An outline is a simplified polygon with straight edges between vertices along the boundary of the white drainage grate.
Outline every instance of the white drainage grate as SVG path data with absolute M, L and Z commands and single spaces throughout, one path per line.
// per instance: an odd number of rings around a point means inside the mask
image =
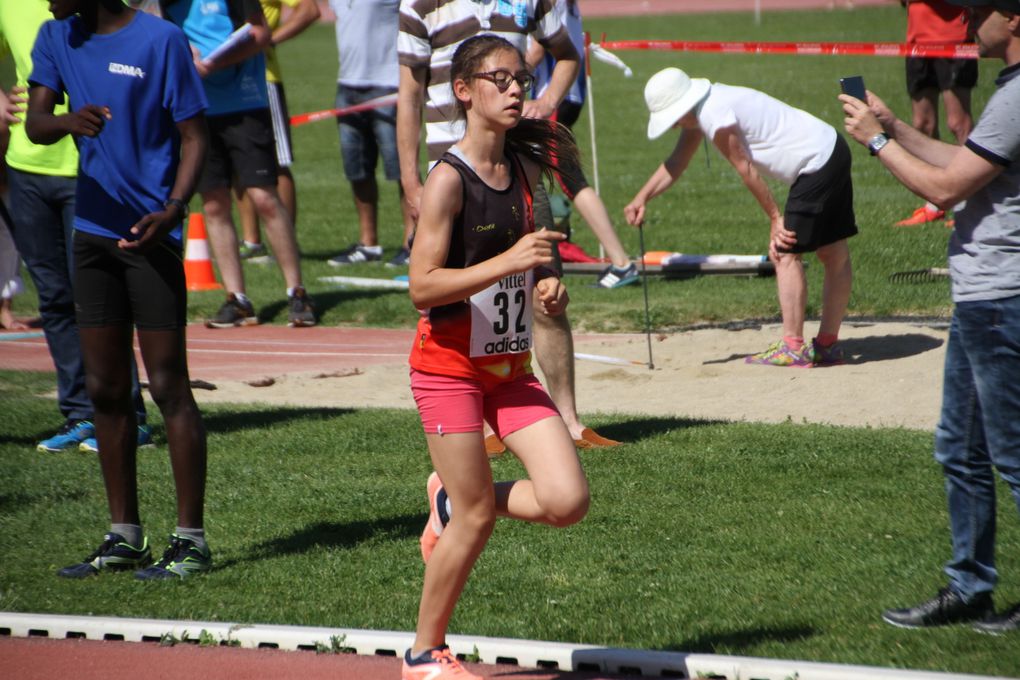
M 482 663 L 504 663 L 526 667 L 565 671 L 589 671 L 650 677 L 719 680 L 936 680 L 995 680 L 990 676 L 956 674 L 730 656 L 647 651 L 550 642 L 455 635 L 448 638 L 451 649 L 458 656 L 477 656 Z M 54 615 L 0 612 L 0 635 L 18 637 L 80 638 L 95 640 L 157 641 L 165 636 L 204 643 L 232 644 L 248 648 L 272 648 L 291 650 L 339 649 L 363 655 L 401 656 L 413 641 L 413 634 L 405 632 L 275 625 Z

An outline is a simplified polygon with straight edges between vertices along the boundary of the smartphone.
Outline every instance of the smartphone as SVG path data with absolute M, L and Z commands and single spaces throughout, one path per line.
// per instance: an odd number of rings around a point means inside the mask
M 840 84 L 843 93 L 854 97 L 866 103 L 867 99 L 866 90 L 862 76 L 850 76 L 848 77 L 840 78 Z

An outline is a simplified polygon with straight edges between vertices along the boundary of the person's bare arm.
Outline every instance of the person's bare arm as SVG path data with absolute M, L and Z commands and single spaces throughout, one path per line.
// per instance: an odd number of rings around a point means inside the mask
M 296 36 L 305 30 L 319 19 L 320 13 L 317 3 L 313 0 L 301 0 L 298 4 L 292 8 L 285 21 L 280 24 L 271 34 L 270 44 L 277 45 Z
M 530 39 L 525 57 L 525 64 L 529 70 L 534 71 L 544 58 L 545 54 L 545 49 L 536 39 Z
M 556 110 L 565 97 L 578 76 L 580 65 L 580 58 L 569 39 L 564 30 L 562 39 L 557 40 L 549 44 L 549 51 L 556 60 L 550 79 L 549 84 L 542 96 L 535 100 L 526 100 L 524 106 L 523 113 L 525 117 L 548 119 Z
M 785 252 L 796 245 L 797 238 L 795 233 L 785 228 L 783 213 L 777 204 L 767 184 L 753 163 L 750 151 L 742 133 L 735 125 L 717 131 L 712 142 L 723 156 L 727 159 L 737 172 L 744 184 L 755 198 L 769 219 L 770 229 L 769 254 L 775 260 L 781 252 Z
M 197 48 L 192 47 L 194 62 L 200 76 L 204 78 L 211 73 L 242 62 L 254 56 L 264 50 L 270 44 L 271 33 L 261 6 L 255 3 L 245 20 L 251 27 L 248 39 L 240 42 L 211 63 L 206 63 L 199 54 Z
M 21 120 L 17 114 L 27 111 L 24 106 L 27 102 L 26 87 L 15 86 L 8 92 L 0 88 L 0 134 L 8 134 L 10 126 L 20 124 Z
M 646 205 L 649 200 L 663 193 L 679 179 L 689 164 L 704 136 L 700 129 L 684 129 L 676 145 L 670 155 L 653 173 L 628 205 L 623 209 L 627 222 L 633 226 L 641 226 L 644 220 Z
M 111 113 L 108 107 L 91 104 L 87 104 L 76 111 L 58 115 L 54 114 L 56 104 L 61 95 L 46 87 L 37 85 L 30 88 L 28 110 L 25 123 L 27 136 L 33 144 L 47 145 L 54 144 L 67 135 L 93 137 L 99 135 L 107 120 L 111 119 Z
M 175 199 L 187 205 L 193 194 L 203 167 L 208 143 L 208 135 L 205 115 L 201 113 L 193 117 L 177 123 L 176 127 L 180 136 L 180 158 L 174 184 L 167 199 Z M 138 236 L 137 240 L 131 241 L 124 239 L 119 240 L 118 247 L 127 250 L 147 251 L 160 242 L 183 218 L 183 209 L 172 203 L 162 210 L 146 215 L 130 229 L 131 233 Z
M 884 132 L 905 148 L 913 155 L 931 164 L 944 167 L 952 160 L 959 148 L 957 144 L 950 144 L 933 138 L 914 128 L 909 124 L 897 118 L 890 108 L 876 94 L 867 91 L 868 107 L 881 125 Z M 839 98 L 845 104 L 851 97 L 844 95 L 848 99 Z
M 413 220 L 417 221 L 419 214 L 423 188 L 419 171 L 419 149 L 422 121 L 422 113 L 425 97 L 427 67 L 413 67 L 401 64 L 399 68 L 399 82 L 396 127 L 397 148 L 400 167 L 400 180 L 404 193 L 404 197 Z
M 934 164 L 912 152 L 910 147 L 895 137 L 878 154 L 879 159 L 901 183 L 918 196 L 944 209 L 949 208 L 972 195 L 1002 172 L 1004 168 L 978 155 L 965 146 L 946 145 L 954 151 L 950 158 L 940 153 L 937 159 L 940 164 Z M 883 129 L 882 124 L 869 107 L 858 99 L 841 97 L 846 115 L 846 131 L 858 142 L 865 145 Z

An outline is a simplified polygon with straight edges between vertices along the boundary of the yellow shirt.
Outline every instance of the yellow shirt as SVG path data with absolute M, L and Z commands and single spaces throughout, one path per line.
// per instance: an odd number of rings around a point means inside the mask
M 282 5 L 286 5 L 292 8 L 299 4 L 301 0 L 260 0 L 270 31 L 274 31 L 280 26 L 282 15 Z M 271 46 L 265 49 L 266 67 L 266 78 L 268 82 L 277 83 L 282 82 L 282 72 L 275 52 L 275 48 Z
M 17 84 L 25 88 L 32 69 L 31 52 L 38 32 L 43 23 L 52 18 L 47 0 L 0 0 L 0 54 L 11 54 L 14 60 Z M 52 176 L 76 177 L 78 164 L 78 155 L 72 136 L 66 136 L 54 145 L 36 145 L 28 140 L 23 123 L 11 125 L 11 137 L 6 157 L 9 166 L 21 171 Z M 67 113 L 66 96 L 64 102 L 56 107 L 55 114 Z M 24 112 L 18 116 L 24 121 Z

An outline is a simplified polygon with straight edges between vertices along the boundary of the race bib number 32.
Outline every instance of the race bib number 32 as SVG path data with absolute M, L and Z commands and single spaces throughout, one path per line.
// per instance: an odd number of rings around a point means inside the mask
M 532 342 L 532 297 L 534 285 L 534 275 L 532 271 L 509 275 L 494 284 L 470 297 L 471 323 L 470 357 L 483 357 L 500 354 L 524 353 L 530 350 Z

